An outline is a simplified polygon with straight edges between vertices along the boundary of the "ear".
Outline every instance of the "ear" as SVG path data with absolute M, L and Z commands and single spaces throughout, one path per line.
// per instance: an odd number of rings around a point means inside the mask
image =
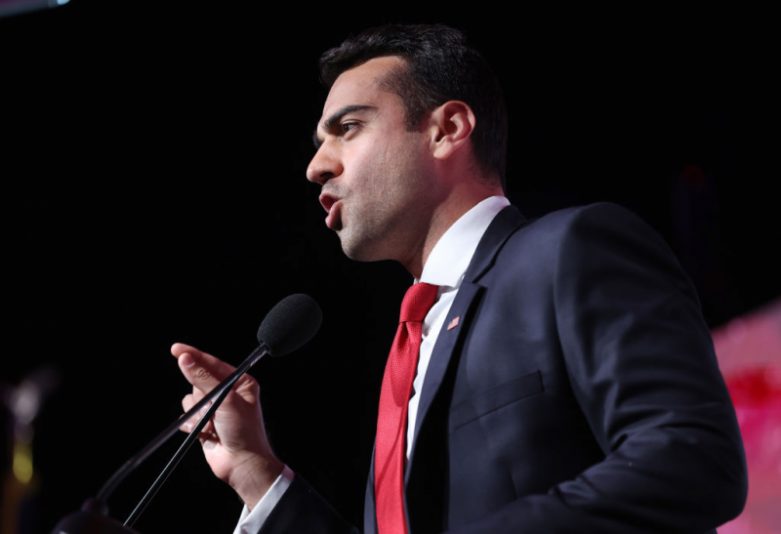
M 432 154 L 436 159 L 446 159 L 465 145 L 469 139 L 476 125 L 476 118 L 470 106 L 462 101 L 452 100 L 444 103 L 432 111 L 429 117 L 429 131 L 431 135 L 430 139 Z

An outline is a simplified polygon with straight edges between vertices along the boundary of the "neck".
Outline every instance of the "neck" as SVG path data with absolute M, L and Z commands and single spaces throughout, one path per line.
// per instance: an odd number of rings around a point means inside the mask
M 433 248 L 445 232 L 463 215 L 481 201 L 491 196 L 504 194 L 500 186 L 484 186 L 470 190 L 452 190 L 449 196 L 444 199 L 433 211 L 428 226 L 428 231 L 422 235 L 408 258 L 400 260 L 405 269 L 417 279 L 421 276 L 423 268 Z

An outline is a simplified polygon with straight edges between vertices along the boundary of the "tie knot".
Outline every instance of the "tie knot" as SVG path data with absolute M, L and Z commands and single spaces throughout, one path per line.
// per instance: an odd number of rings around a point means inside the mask
M 415 283 L 407 291 L 402 302 L 400 316 L 400 322 L 406 322 L 411 321 L 422 322 L 430 309 L 436 300 L 439 286 L 426 283 Z

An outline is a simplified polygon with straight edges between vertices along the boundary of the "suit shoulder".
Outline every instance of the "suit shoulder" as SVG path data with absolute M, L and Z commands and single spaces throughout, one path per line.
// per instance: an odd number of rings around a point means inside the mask
M 598 232 L 614 233 L 640 236 L 657 241 L 664 241 L 661 236 L 653 227 L 634 212 L 618 204 L 607 202 L 598 202 L 591 204 L 560 209 L 530 220 L 524 225 L 511 237 L 510 241 L 533 241 L 560 242 L 568 236 L 578 234 L 587 237 Z
M 632 248 L 637 246 L 650 247 L 659 251 L 666 255 L 673 255 L 667 243 L 655 229 L 638 215 L 623 206 L 609 202 L 597 202 L 597 203 L 561 209 L 530 220 L 521 226 L 509 237 L 500 255 L 499 261 L 526 256 L 531 252 L 540 263 L 551 265 L 562 254 L 569 255 L 568 251 L 579 250 L 586 254 L 593 250 L 596 243 L 602 243 L 597 248 L 611 247 Z
M 560 209 L 549 213 L 530 221 L 526 228 L 530 230 L 544 229 L 549 231 L 558 228 L 563 230 L 576 224 L 614 224 L 618 222 L 624 222 L 649 226 L 637 214 L 622 206 L 611 202 L 599 202 L 591 204 Z

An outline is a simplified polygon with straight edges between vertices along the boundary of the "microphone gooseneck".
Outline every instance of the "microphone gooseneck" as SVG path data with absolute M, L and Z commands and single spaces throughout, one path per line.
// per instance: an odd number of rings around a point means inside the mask
M 190 409 L 175 420 L 140 451 L 121 466 L 103 486 L 95 499 L 88 501 L 92 510 L 105 508 L 105 504 L 116 489 L 131 472 L 179 430 L 180 426 L 189 420 L 210 402 L 211 404 L 206 412 L 199 420 L 169 461 L 163 470 L 125 521 L 124 526 L 131 527 L 198 437 L 203 428 L 231 390 L 236 381 L 265 355 L 281 356 L 297 350 L 312 338 L 318 330 L 322 321 L 322 313 L 319 306 L 310 296 L 303 294 L 293 294 L 281 300 L 269 311 L 259 327 L 257 333 L 259 345 L 234 371 Z M 68 522 L 68 517 L 61 524 Z
M 257 335 L 259 346 L 238 368 L 197 404 L 205 405 L 211 395 L 214 399 L 211 405 L 192 430 L 125 521 L 123 525 L 132 527 L 135 522 L 198 437 L 201 431 L 227 396 L 236 381 L 266 354 L 281 356 L 294 351 L 310 340 L 319 329 L 322 319 L 322 313 L 318 305 L 310 296 L 303 294 L 294 294 L 285 298 L 274 306 L 265 317 L 258 330 Z M 198 413 L 195 405 L 185 414 Z

